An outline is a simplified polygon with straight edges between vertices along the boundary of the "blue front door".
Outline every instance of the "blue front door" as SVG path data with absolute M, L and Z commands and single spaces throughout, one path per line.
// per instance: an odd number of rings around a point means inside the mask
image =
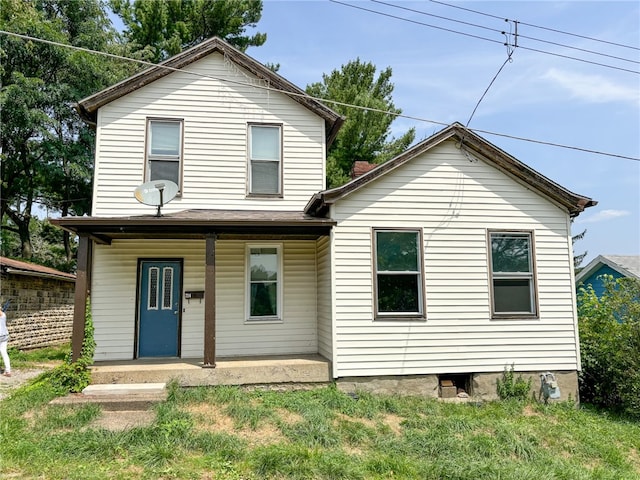
M 138 357 L 178 357 L 181 268 L 181 261 L 143 260 L 141 264 L 140 274 L 138 346 Z

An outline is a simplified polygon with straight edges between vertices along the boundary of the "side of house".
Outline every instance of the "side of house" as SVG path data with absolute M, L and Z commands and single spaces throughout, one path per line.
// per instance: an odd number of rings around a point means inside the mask
M 602 277 L 606 275 L 616 279 L 625 277 L 640 279 L 640 256 L 606 255 L 599 255 L 580 271 L 576 277 L 576 283 L 578 287 L 591 285 L 599 298 L 604 292 L 604 283 Z
M 453 125 L 392 161 L 340 188 L 318 194 L 308 207 L 308 211 L 325 212 L 338 223 L 332 234 L 334 254 L 334 375 L 346 382 L 383 391 L 396 390 L 398 376 L 403 376 L 425 395 L 440 388 L 440 381 L 453 379 L 465 388 L 494 394 L 495 379 L 509 366 L 532 376 L 537 384 L 539 374 L 550 370 L 563 378 L 567 396 L 576 397 L 580 362 L 573 277 L 570 217 L 580 211 L 588 200 L 563 190 L 460 126 Z M 415 376 L 426 377 L 419 386 Z

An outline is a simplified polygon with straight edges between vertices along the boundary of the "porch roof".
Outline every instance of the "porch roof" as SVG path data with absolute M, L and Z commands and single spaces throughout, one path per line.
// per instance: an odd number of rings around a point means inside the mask
M 201 239 L 214 234 L 220 239 L 249 237 L 263 239 L 289 238 L 304 239 L 314 239 L 328 234 L 336 222 L 330 219 L 313 217 L 302 212 L 280 211 L 191 209 L 162 215 L 147 215 L 120 217 L 64 217 L 52 219 L 51 223 L 75 234 L 88 236 L 98 243 L 109 244 L 115 238 L 180 238 Z

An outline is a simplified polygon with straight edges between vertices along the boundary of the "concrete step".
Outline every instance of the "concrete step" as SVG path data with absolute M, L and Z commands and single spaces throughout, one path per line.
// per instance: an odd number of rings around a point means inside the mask
M 95 404 L 99 404 L 103 410 L 114 411 L 136 411 L 147 410 L 156 404 L 165 401 L 167 397 L 166 383 L 141 383 L 139 384 L 96 384 L 88 386 L 79 394 L 71 394 L 65 397 L 60 397 L 51 401 L 50 404 L 59 405 L 80 405 L 90 403 Z

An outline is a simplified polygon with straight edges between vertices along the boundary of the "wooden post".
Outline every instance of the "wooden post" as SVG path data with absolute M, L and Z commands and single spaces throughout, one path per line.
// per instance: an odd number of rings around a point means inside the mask
M 74 311 L 72 333 L 72 361 L 76 361 L 80 358 L 85 332 L 85 323 L 86 309 L 89 287 L 90 269 L 91 271 L 90 258 L 90 239 L 85 235 L 80 234 L 77 255 L 77 266 L 74 301 Z
M 205 292 L 204 296 L 205 300 L 204 335 L 204 367 L 215 368 L 216 319 L 216 291 L 215 276 L 216 272 L 215 263 L 215 254 L 216 234 L 210 234 L 206 236 L 206 259 L 205 282 Z

